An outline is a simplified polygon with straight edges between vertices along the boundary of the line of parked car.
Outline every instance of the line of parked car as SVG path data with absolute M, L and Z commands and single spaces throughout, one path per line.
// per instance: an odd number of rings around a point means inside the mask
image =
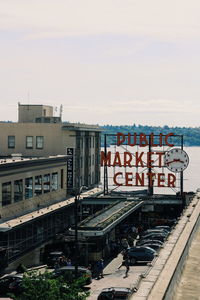
M 168 226 L 156 226 L 155 228 L 146 230 L 141 234 L 134 247 L 127 248 L 126 253 L 128 255 L 130 263 L 134 264 L 138 262 L 147 262 L 152 261 L 161 247 L 163 247 L 163 244 L 167 238 L 171 230 L 172 229 Z
M 128 254 L 129 260 L 131 264 L 135 264 L 138 262 L 149 262 L 153 260 L 159 250 L 163 245 L 171 231 L 171 226 L 157 226 L 147 230 L 142 233 L 136 243 L 136 246 L 132 247 L 128 247 L 123 254 Z M 127 300 L 131 298 L 132 292 L 129 288 L 113 287 L 111 288 L 106 288 L 102 290 L 98 297 L 98 300 L 116 300 L 118 299 L 123 300 Z

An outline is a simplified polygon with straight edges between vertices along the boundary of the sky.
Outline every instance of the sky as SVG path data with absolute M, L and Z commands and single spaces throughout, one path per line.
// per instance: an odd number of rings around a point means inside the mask
M 165 125 L 174 126 L 199 127 L 200 109 L 200 0 L 194 0 L 55 0 L 0 0 L 0 99 L 1 103 L 0 116 L 1 121 L 17 121 L 17 103 L 26 104 L 39 104 L 52 105 L 55 110 L 55 115 L 59 115 L 59 106 L 63 105 L 62 119 L 65 121 L 104 125 L 108 124 L 117 125 L 127 125 L 136 124 L 161 126 Z

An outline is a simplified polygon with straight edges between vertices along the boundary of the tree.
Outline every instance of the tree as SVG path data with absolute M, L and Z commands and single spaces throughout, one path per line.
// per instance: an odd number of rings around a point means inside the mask
M 42 274 L 30 273 L 25 274 L 21 284 L 21 288 L 22 292 L 17 296 L 12 295 L 13 300 L 73 300 L 85 300 L 89 296 L 89 292 L 84 292 L 81 288 L 84 278 L 81 278 L 70 283 L 66 283 L 66 280 L 62 277 L 55 278 L 51 273 L 47 272 Z

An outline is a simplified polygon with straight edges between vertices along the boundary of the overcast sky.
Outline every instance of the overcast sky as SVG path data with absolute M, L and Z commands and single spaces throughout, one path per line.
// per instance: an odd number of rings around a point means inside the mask
M 17 121 L 17 105 L 18 101 L 22 104 L 44 104 L 56 107 L 63 105 L 63 121 L 101 124 L 130 124 L 184 126 L 199 126 L 200 112 L 200 0 L 65 0 L 0 0 L 0 97 L 1 103 L 0 120 L 8 120 Z

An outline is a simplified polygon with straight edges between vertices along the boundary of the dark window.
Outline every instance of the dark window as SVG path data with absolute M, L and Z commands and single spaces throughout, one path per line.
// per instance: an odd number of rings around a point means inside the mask
M 36 196 L 42 194 L 42 177 L 40 174 L 39 176 L 35 176 L 35 194 Z
M 58 173 L 56 172 L 54 173 L 52 173 L 52 182 L 51 187 L 52 191 L 54 191 L 58 189 Z
M 8 148 L 15 148 L 15 136 L 8 136 Z
M 23 200 L 23 181 L 22 179 L 20 180 L 15 180 L 14 183 L 14 202 L 17 202 Z
M 81 138 L 80 141 L 80 148 L 83 148 L 83 138 Z
M 44 137 L 42 136 L 36 136 L 36 149 L 43 149 L 44 139 Z
M 28 199 L 33 197 L 33 179 L 31 176 L 30 178 L 26 178 L 25 181 L 25 199 Z
M 33 149 L 33 136 L 26 136 L 26 148 L 29 149 Z
M 45 174 L 43 177 L 43 187 L 44 193 L 46 193 L 50 192 L 50 174 Z
M 64 170 L 62 168 L 61 170 L 61 188 L 63 188 L 63 178 L 64 180 L 63 174 Z
M 84 167 L 83 166 L 83 157 L 80 157 L 80 168 Z
M 12 192 L 11 194 L 12 189 L 11 186 L 11 182 L 5 182 L 7 183 L 3 183 L 2 186 L 2 206 L 6 206 L 5 205 L 11 204 L 11 196 Z

